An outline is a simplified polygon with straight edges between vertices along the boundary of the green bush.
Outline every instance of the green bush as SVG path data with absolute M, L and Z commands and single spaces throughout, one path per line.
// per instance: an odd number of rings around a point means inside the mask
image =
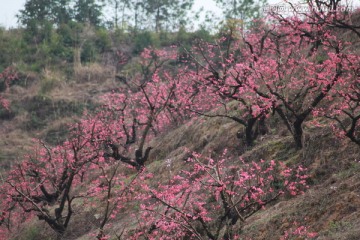
M 45 137 L 44 135 L 44 140 L 48 143 L 52 145 L 56 145 L 60 144 L 65 141 L 68 135 L 69 131 L 69 127 L 66 123 L 55 128 L 53 128 L 46 132 Z
M 6 30 L 2 28 L 0 28 L 0 50 L 1 54 L 0 63 L 0 71 L 7 67 L 11 64 L 19 61 L 22 59 L 23 51 L 26 47 L 26 44 L 23 42 L 22 37 L 22 31 L 20 30 Z
M 102 53 L 107 51 L 111 49 L 112 43 L 111 39 L 107 30 L 102 28 L 96 31 L 96 34 L 95 45 L 99 52 Z
M 0 107 L 0 120 L 9 120 L 13 119 L 16 115 L 16 113 L 11 109 L 9 110 L 2 107 Z
M 51 238 L 44 236 L 41 229 L 37 226 L 32 225 L 25 228 L 25 229 L 20 232 L 22 233 L 18 235 L 20 236 L 15 237 L 14 240 L 36 240 L 40 239 L 47 240 Z
M 28 120 L 24 123 L 23 128 L 30 130 L 43 129 L 47 124 L 50 121 L 63 118 L 63 117 L 80 116 L 83 112 L 84 108 L 87 107 L 83 104 L 78 102 L 71 102 L 63 100 L 58 101 L 54 101 L 47 97 L 43 96 L 37 96 L 27 99 L 18 104 L 25 110 L 29 113 Z
M 82 48 L 81 55 L 81 62 L 87 63 L 91 62 L 95 62 L 96 58 L 98 54 L 96 47 L 94 43 L 95 42 L 90 41 L 86 41 L 83 46 Z
M 156 47 L 158 42 L 156 41 L 156 37 L 151 32 L 147 31 L 137 34 L 134 40 L 134 44 L 133 53 L 138 54 L 142 52 L 144 48 L 152 47 Z

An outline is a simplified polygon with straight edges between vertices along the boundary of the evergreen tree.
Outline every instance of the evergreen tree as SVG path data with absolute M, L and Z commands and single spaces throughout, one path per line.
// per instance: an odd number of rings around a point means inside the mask
M 43 0 L 27 0 L 24 6 L 24 9 L 20 10 L 19 14 L 17 16 L 19 22 L 24 25 L 27 26 L 29 25 L 36 20 L 38 22 L 43 22 L 49 20 L 50 20 L 51 14 L 51 1 Z
M 72 12 L 69 6 L 71 1 L 72 0 L 27 0 L 24 6 L 24 9 L 20 10 L 19 14 L 17 16 L 19 22 L 28 28 L 34 26 L 34 24 L 41 27 L 44 24 L 50 23 L 59 25 L 63 23 L 66 23 L 71 20 L 72 16 Z
M 142 4 L 147 16 L 154 20 L 155 24 L 155 31 L 158 32 L 164 30 L 163 23 L 170 23 L 176 21 L 179 25 L 186 16 L 187 11 L 192 7 L 194 0 L 144 0 Z
M 101 18 L 102 16 L 103 3 L 102 1 L 90 0 L 77 0 L 75 4 L 75 20 L 81 23 L 89 23 L 92 25 L 96 26 L 100 26 L 102 22 Z
M 108 2 L 113 10 L 114 17 L 113 18 L 113 25 L 115 28 L 119 28 L 124 29 L 126 25 L 126 17 L 127 19 L 129 17 L 128 13 L 131 8 L 133 7 L 132 4 L 133 1 L 129 0 L 108 0 Z
M 73 15 L 73 11 L 71 7 L 70 6 L 71 0 L 53 0 L 53 5 L 51 6 L 52 12 L 52 16 L 54 17 L 55 21 L 55 23 L 59 25 L 68 23 L 68 22 L 72 20 Z
M 216 0 L 216 2 L 223 10 L 223 12 L 226 18 L 240 19 L 241 20 L 245 22 L 246 22 L 252 19 L 257 18 L 260 16 L 260 9 L 266 2 L 266 0 Z

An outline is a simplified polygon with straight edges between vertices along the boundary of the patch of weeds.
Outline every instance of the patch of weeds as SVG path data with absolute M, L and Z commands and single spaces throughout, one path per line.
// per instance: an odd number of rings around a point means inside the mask
M 42 233 L 41 229 L 37 226 L 32 225 L 23 230 L 20 235 L 12 239 L 17 240 L 36 240 L 41 239 L 46 240 L 51 239 L 46 237 L 42 234 Z
M 68 125 L 67 124 L 63 124 L 59 126 L 59 127 L 51 129 L 45 133 L 44 140 L 48 143 L 52 145 L 57 145 L 63 143 L 66 139 L 68 135 L 69 131 Z
M 150 153 L 151 158 L 153 156 L 156 158 L 151 162 L 154 163 L 160 161 L 161 159 L 165 159 L 167 155 L 167 153 L 160 148 L 157 148 L 153 149 Z
M 356 161 L 354 161 L 350 163 L 347 169 L 338 173 L 337 175 L 339 178 L 340 179 L 345 179 L 349 177 L 353 176 L 353 175 L 358 173 L 360 169 L 360 162 Z
M 320 64 L 322 64 L 326 59 L 327 61 L 327 57 L 324 53 L 324 55 L 317 55 L 316 57 L 316 61 Z
M 328 212 L 328 208 L 331 202 L 331 199 L 326 197 L 322 197 L 321 199 L 320 197 L 316 203 L 314 203 L 314 206 L 315 208 L 317 204 L 317 209 L 316 213 L 319 215 L 324 214 L 327 210 Z
M 283 144 L 282 148 L 279 148 L 276 155 L 278 156 L 275 158 L 281 161 L 285 161 L 288 163 L 294 163 L 297 161 L 299 157 L 299 153 L 293 145 L 288 143 L 283 143 Z
M 328 224 L 328 231 L 331 233 L 337 233 L 342 232 L 351 227 L 351 223 L 344 221 L 330 221 Z
M 163 160 L 160 160 L 163 158 L 158 158 L 160 159 L 157 159 L 151 162 L 148 167 L 151 167 L 151 169 L 159 169 L 163 163 Z
M 44 69 L 42 73 L 42 76 L 40 82 L 40 86 L 39 95 L 45 95 L 52 91 L 55 87 L 59 85 L 60 83 L 65 81 L 64 75 L 65 74 L 59 71 L 48 69 Z
M 137 204 L 133 206 L 133 210 L 139 212 L 140 210 L 140 206 L 141 205 Z
M 23 127 L 27 130 L 36 130 L 41 129 L 45 127 L 49 121 L 51 121 L 65 117 L 74 116 L 80 116 L 83 112 L 86 107 L 86 105 L 82 103 L 76 102 L 65 101 L 65 100 L 54 101 L 49 98 L 42 96 L 36 96 L 26 100 L 21 103 L 24 109 L 29 112 L 29 117 L 28 121 L 24 123 Z
M 0 107 L 0 120 L 11 120 L 16 116 L 16 112 L 14 110 L 10 109 L 9 110 L 2 107 Z
M 41 83 L 39 93 L 40 95 L 44 95 L 48 93 L 56 86 L 58 81 L 56 79 L 50 78 L 46 78 L 42 80 L 41 79 Z
M 0 162 L 1 164 L 6 163 L 4 164 L 8 163 L 8 162 L 16 159 L 13 154 L 7 152 L 1 151 L 0 154 Z M 4 165 L 1 166 L 4 168 Z

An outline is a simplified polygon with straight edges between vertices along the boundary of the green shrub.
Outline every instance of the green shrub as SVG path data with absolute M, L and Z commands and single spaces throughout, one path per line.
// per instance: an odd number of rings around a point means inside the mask
M 67 137 L 69 132 L 69 128 L 67 124 L 63 124 L 55 128 L 53 128 L 46 132 L 45 137 L 44 135 L 44 140 L 48 143 L 52 145 L 56 145 L 60 144 L 65 141 Z
M 107 51 L 111 49 L 112 43 L 111 39 L 107 30 L 102 28 L 98 30 L 97 29 L 96 34 L 95 45 L 99 52 L 102 53 Z
M 11 109 L 9 110 L 2 107 L 0 107 L 0 120 L 9 120 L 13 119 L 16 115 L 16 113 Z
M 19 104 L 29 113 L 28 121 L 23 124 L 23 128 L 30 130 L 42 129 L 46 126 L 48 122 L 65 117 L 80 116 L 83 112 L 86 106 L 84 104 L 77 102 L 71 102 L 63 100 L 54 101 L 49 98 L 45 96 L 35 96 L 34 98 L 26 99 Z
M 83 46 L 82 48 L 81 57 L 81 62 L 85 62 L 86 63 L 91 62 L 95 62 L 97 55 L 97 50 L 95 45 L 94 42 L 90 41 L 86 41 Z
M 156 37 L 151 32 L 147 31 L 137 34 L 134 40 L 134 44 L 133 53 L 138 54 L 142 52 L 144 48 L 153 47 L 151 46 L 156 47 L 158 42 L 156 41 Z
M 39 240 L 37 239 L 47 240 L 51 238 L 46 237 L 42 234 L 42 230 L 37 226 L 31 225 L 22 230 L 20 234 L 14 238 L 12 239 L 17 240 Z

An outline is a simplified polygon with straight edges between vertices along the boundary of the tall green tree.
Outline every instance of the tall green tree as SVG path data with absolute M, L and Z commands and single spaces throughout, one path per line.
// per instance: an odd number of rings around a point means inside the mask
M 260 8 L 268 1 L 264 0 L 216 0 L 216 2 L 223 10 L 223 14 L 224 14 L 226 18 L 240 19 L 245 22 L 247 22 L 252 19 L 257 18 L 260 16 Z
M 144 24 L 140 24 L 145 22 L 145 18 L 146 12 L 144 8 L 144 5 L 142 0 L 132 0 L 132 5 L 134 24 L 134 33 L 136 34 L 138 30 L 142 27 L 144 27 Z
M 102 11 L 104 6 L 103 1 L 91 0 L 77 0 L 74 7 L 75 13 L 75 19 L 77 22 L 84 23 L 89 23 L 94 26 L 100 26 L 102 22 Z
M 55 21 L 54 21 L 57 25 L 66 24 L 72 20 L 73 16 L 73 10 L 70 6 L 70 2 L 71 4 L 72 0 L 52 0 L 53 2 L 53 4 L 51 8 L 52 12 L 52 16 L 53 16 Z
M 22 24 L 25 28 L 24 38 L 26 42 L 31 43 L 39 43 L 45 40 L 50 38 L 53 23 L 52 22 L 52 8 L 51 10 L 52 5 L 50 1 L 44 0 L 28 0 L 25 4 L 23 9 L 17 14 L 18 22 Z
M 126 24 L 127 24 L 127 20 L 126 19 L 130 17 L 129 14 L 129 13 L 133 6 L 133 1 L 131 0 L 108 0 L 109 5 L 110 5 L 113 10 L 113 26 L 117 29 L 119 28 L 124 29 Z
M 72 11 L 70 7 L 71 0 L 27 0 L 24 6 L 24 9 L 20 10 L 19 14 L 17 15 L 18 21 L 22 24 L 27 27 L 34 24 L 34 22 L 40 25 L 44 24 L 46 22 L 59 25 L 63 23 L 66 23 L 70 21 L 72 17 Z
M 17 16 L 19 22 L 25 26 L 29 26 L 29 25 L 33 24 L 34 21 L 39 22 L 50 21 L 51 19 L 51 12 L 52 1 L 44 0 L 27 0 L 24 6 L 24 9 L 20 10 L 19 14 Z
M 173 27 L 168 25 L 176 23 L 180 25 L 182 23 L 186 16 L 187 11 L 190 10 L 195 0 L 146 0 L 142 1 L 142 5 L 145 11 L 147 16 L 154 21 L 155 32 L 160 32 L 166 28 Z

